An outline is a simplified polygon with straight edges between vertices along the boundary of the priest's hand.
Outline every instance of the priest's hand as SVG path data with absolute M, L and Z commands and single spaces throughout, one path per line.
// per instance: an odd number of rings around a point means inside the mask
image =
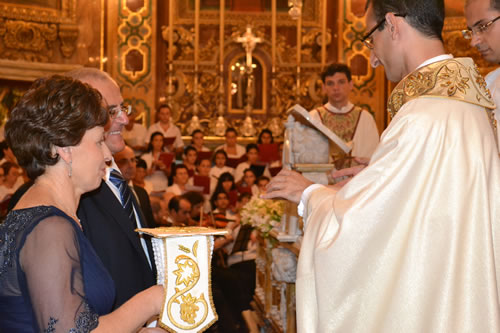
M 360 172 L 368 165 L 370 160 L 368 158 L 358 157 L 353 158 L 359 165 L 352 167 L 339 170 L 332 171 L 331 176 L 334 179 L 338 179 L 344 177 L 341 181 L 336 182 L 333 188 L 338 190 L 346 184 L 356 175 Z
M 303 191 L 309 186 L 314 183 L 303 176 L 299 173 L 294 171 L 284 169 L 277 174 L 270 182 L 266 187 L 266 193 L 260 196 L 261 198 L 268 199 L 279 198 L 283 198 L 298 204 L 300 201 Z

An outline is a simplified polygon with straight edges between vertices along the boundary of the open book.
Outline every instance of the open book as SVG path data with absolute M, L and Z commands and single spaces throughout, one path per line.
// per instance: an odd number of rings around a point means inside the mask
M 300 122 L 303 124 L 316 129 L 326 136 L 328 138 L 345 153 L 347 154 L 351 151 L 351 147 L 350 147 L 338 136 L 324 125 L 318 120 L 312 118 L 307 110 L 297 103 L 286 112 L 292 115 L 296 121 Z

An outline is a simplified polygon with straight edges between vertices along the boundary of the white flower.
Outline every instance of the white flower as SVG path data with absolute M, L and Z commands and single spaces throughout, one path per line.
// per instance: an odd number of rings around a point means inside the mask
M 241 210 L 241 222 L 244 224 L 249 224 L 255 227 L 262 232 L 263 236 L 267 237 L 272 228 L 280 226 L 281 216 L 283 215 L 284 207 L 284 201 L 259 199 L 258 197 L 253 197 Z

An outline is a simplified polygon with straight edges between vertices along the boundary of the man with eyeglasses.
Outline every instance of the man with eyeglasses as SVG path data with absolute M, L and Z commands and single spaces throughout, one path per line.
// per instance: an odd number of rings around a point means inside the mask
M 130 191 L 116 163 L 113 159 L 111 165 L 107 169 L 106 174 L 99 188 L 82 196 L 77 213 L 82 225 L 83 232 L 89 240 L 114 281 L 116 289 L 116 296 L 113 309 L 117 308 L 137 293 L 155 284 L 155 271 L 154 260 L 150 240 L 137 234 L 134 229 L 138 227 L 149 227 L 148 222 L 144 216 L 134 195 L 127 195 Z M 110 118 L 105 128 L 105 143 L 114 156 L 126 147 L 121 132 L 128 123 L 128 116 L 132 111 L 130 107 L 124 106 L 120 90 L 116 82 L 106 73 L 94 68 L 82 68 L 67 73 L 66 75 L 88 84 L 100 92 L 108 110 Z
M 392 81 L 400 81 L 389 96 L 388 109 L 392 118 L 367 166 L 342 187 L 330 188 L 312 183 L 291 170 L 282 171 L 269 184 L 264 198 L 282 197 L 298 203 L 305 227 L 299 258 L 296 283 L 298 332 L 499 332 L 500 325 L 500 163 L 490 116 L 493 105 L 485 84 L 470 58 L 455 58 L 445 53 L 441 35 L 444 22 L 444 0 L 368 0 L 365 43 L 370 47 L 371 66 L 383 65 L 387 76 Z
M 496 65 L 500 64 L 500 0 L 467 0 L 465 7 L 465 14 L 468 28 L 462 32 L 464 37 L 470 41 L 471 46 L 475 47 L 482 55 L 484 59 Z M 500 122 L 500 67 L 489 73 L 485 78 L 488 87 L 496 104 L 495 117 L 497 124 L 497 139 L 500 147 L 500 132 L 499 128 Z

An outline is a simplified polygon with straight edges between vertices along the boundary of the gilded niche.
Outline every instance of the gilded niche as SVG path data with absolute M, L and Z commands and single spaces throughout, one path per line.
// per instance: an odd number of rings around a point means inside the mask
M 21 60 L 33 62 L 49 62 L 59 46 L 59 52 L 65 58 L 70 58 L 74 53 L 78 36 L 78 29 L 76 19 L 76 0 L 49 0 L 45 1 L 25 1 L 21 4 L 0 1 L 0 58 L 14 60 Z

